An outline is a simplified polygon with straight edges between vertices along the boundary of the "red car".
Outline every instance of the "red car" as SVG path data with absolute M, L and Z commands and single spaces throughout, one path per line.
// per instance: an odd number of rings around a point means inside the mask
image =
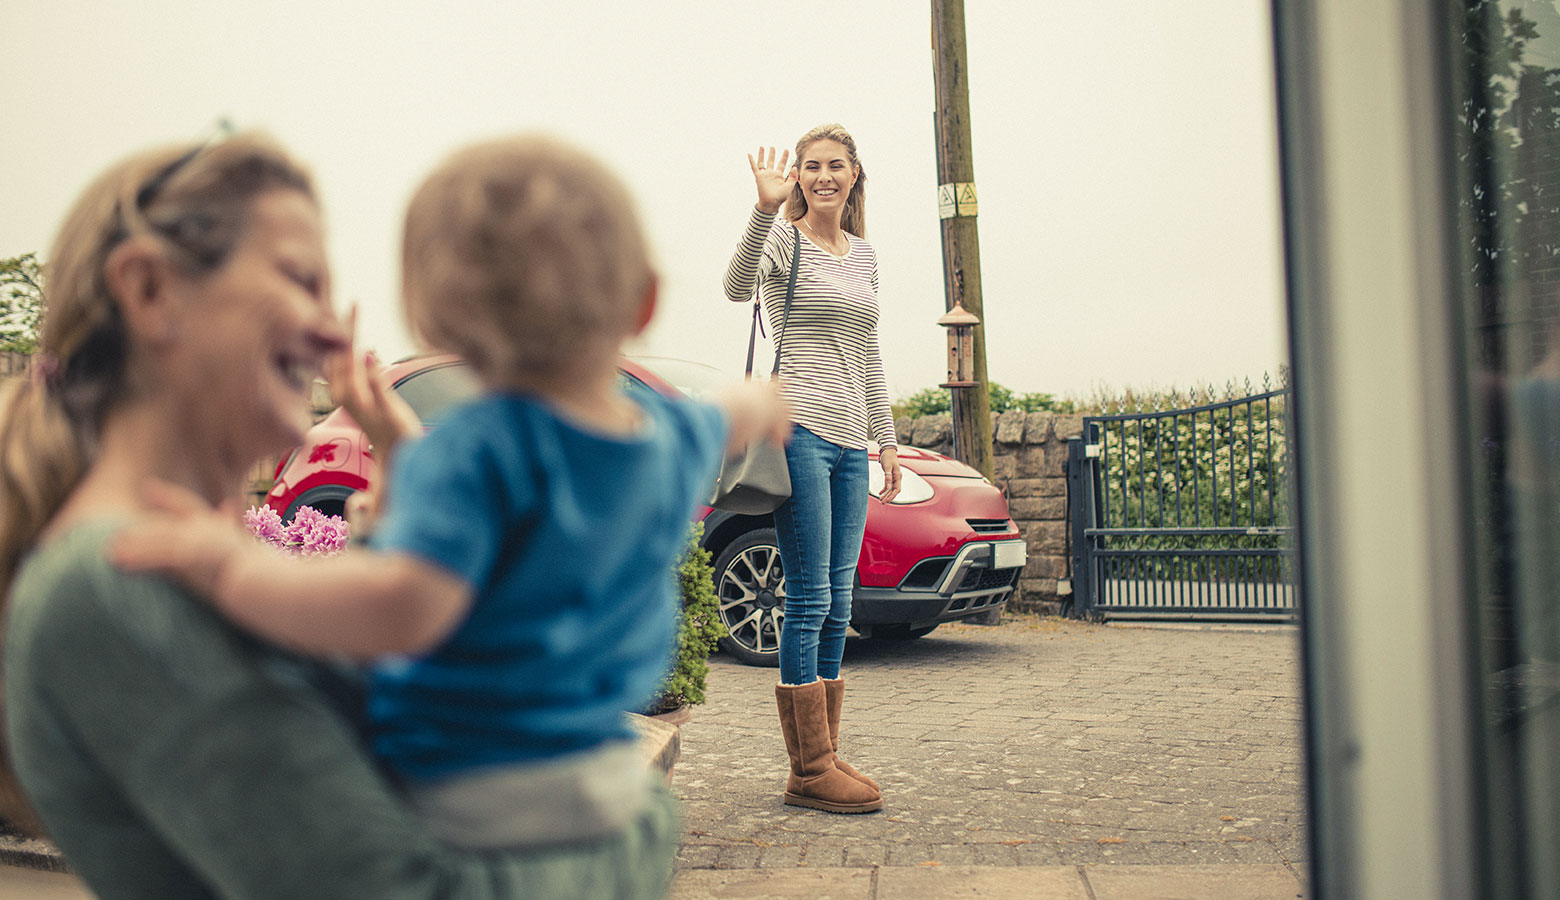
M 917 638 L 949 621 L 996 613 L 1010 598 L 1027 557 L 1026 546 L 1000 491 L 975 470 L 944 455 L 902 445 L 899 456 L 903 472 L 902 492 L 891 504 L 870 503 L 853 602 L 852 627 L 864 638 Z M 720 645 L 739 660 L 752 665 L 776 665 L 784 596 L 782 571 L 772 519 L 701 508 L 705 546 L 712 555 L 722 618 L 730 633 Z M 266 503 L 288 521 L 299 506 L 309 505 L 329 514 L 341 514 L 348 496 L 367 487 L 376 476 L 376 463 L 361 431 L 344 411 L 337 408 L 309 431 L 303 444 L 279 463 Z M 473 395 L 479 389 L 468 367 L 454 356 L 408 358 L 389 366 L 385 374 L 393 389 L 431 426 L 452 405 Z M 652 390 L 668 396 L 698 396 L 729 380 L 722 372 L 702 364 L 661 358 L 622 358 L 618 366 L 627 390 Z M 871 464 L 872 494 L 882 491 L 881 468 Z

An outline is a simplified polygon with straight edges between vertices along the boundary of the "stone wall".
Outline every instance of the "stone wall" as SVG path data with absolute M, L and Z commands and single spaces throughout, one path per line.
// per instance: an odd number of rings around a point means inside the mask
M 1058 580 L 1068 578 L 1066 474 L 1068 439 L 1082 435 L 1082 415 L 1010 412 L 993 416 L 995 482 L 1008 499 L 1009 508 L 1028 544 L 1028 561 L 1010 608 L 1055 613 L 1059 607 Z M 952 456 L 952 423 L 949 414 L 897 419 L 896 428 L 899 441 Z

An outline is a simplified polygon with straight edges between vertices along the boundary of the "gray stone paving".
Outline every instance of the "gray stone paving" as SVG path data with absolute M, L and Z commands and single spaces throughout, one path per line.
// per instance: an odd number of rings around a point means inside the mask
M 683 803 L 684 839 L 677 863 L 680 870 L 844 867 L 1278 864 L 1302 876 L 1305 859 L 1297 632 L 1291 627 L 1132 627 L 1033 617 L 1011 617 L 998 627 L 949 625 L 916 642 L 848 641 L 845 666 L 848 688 L 841 755 L 882 784 L 886 809 L 874 815 L 838 816 L 787 807 L 780 800 L 786 764 L 772 697 L 778 670 L 745 667 L 719 655 L 712 660 L 707 701 L 684 727 L 674 786 Z

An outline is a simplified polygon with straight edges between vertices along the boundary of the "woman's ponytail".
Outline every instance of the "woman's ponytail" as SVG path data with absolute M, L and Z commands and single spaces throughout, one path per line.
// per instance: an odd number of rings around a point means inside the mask
M 0 388 L 0 495 L 5 501 L 0 507 L 0 578 L 8 587 L 23 556 L 81 478 L 86 468 L 85 448 L 58 398 L 51 397 L 47 377 L 39 371 L 42 361 L 34 360 L 32 377 L 13 379 Z

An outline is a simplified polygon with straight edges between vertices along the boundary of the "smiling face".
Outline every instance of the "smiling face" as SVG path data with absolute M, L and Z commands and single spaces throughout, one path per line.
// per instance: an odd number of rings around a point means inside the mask
M 859 167 L 851 161 L 850 151 L 841 143 L 828 139 L 820 139 L 805 147 L 801 155 L 798 184 L 809 209 L 831 216 L 837 221 L 859 173 Z
M 247 461 L 298 443 L 310 423 L 308 394 L 326 355 L 344 347 L 346 336 L 331 307 L 329 275 L 318 209 L 307 195 L 292 189 L 274 189 L 258 195 L 251 205 L 245 231 L 221 266 L 208 274 L 175 278 L 163 385 L 176 393 L 187 411 L 192 437 L 204 450 Z

